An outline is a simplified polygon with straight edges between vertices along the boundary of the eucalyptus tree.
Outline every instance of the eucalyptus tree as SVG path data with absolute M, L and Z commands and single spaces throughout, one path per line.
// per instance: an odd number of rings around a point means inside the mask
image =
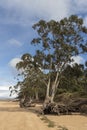
M 60 22 L 52 20 L 48 22 L 44 21 L 46 20 L 41 20 L 37 23 L 33 25 L 34 30 L 36 30 L 38 35 L 36 39 L 35 37 L 32 41 L 32 45 L 33 44 L 38 46 L 38 48 L 34 57 L 34 61 L 38 64 L 41 70 L 43 70 L 43 72 L 47 74 L 47 80 L 44 80 L 45 85 L 47 86 L 46 99 L 46 100 L 48 99 L 52 102 L 53 102 L 56 91 L 59 85 L 62 73 L 62 72 L 66 67 L 68 63 L 72 62 L 72 57 L 82 54 L 87 53 L 87 28 L 84 26 L 83 21 L 82 19 L 77 16 L 73 15 L 68 18 L 65 18 L 59 21 Z M 52 77 L 53 73 L 54 75 L 52 79 Z
M 21 76 L 23 77 L 21 81 L 19 82 L 14 86 L 15 90 L 19 88 L 20 88 L 19 91 L 18 95 L 20 99 L 21 98 L 25 98 L 26 101 L 32 98 L 35 98 L 37 100 L 39 99 L 38 94 L 40 90 L 43 85 L 43 83 L 41 81 L 42 78 L 43 80 L 44 76 L 41 70 L 40 69 L 39 65 L 34 59 L 34 57 L 27 53 L 25 54 L 21 57 L 21 61 L 20 62 L 16 64 L 16 67 L 19 71 L 20 69 L 20 74 L 17 76 Z

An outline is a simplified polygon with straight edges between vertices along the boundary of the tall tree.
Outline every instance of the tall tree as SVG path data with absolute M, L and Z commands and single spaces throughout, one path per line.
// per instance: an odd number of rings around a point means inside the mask
M 80 17 L 79 19 L 78 16 L 73 15 L 68 18 L 65 18 L 59 21 L 60 22 L 52 20 L 48 22 L 41 20 L 37 23 L 33 25 L 33 28 L 37 31 L 38 35 L 38 37 L 33 39 L 31 43 L 38 46 L 38 50 L 37 48 L 36 53 L 33 57 L 29 54 L 24 54 L 21 59 L 23 60 L 17 64 L 17 68 L 19 69 L 23 69 L 24 80 L 25 79 L 27 79 L 31 85 L 31 86 L 35 86 L 37 84 L 36 81 L 43 82 L 45 85 L 47 89 L 46 90 L 46 97 L 45 101 L 47 100 L 53 102 L 55 94 L 59 85 L 62 75 L 63 70 L 66 68 L 67 64 L 72 62 L 73 61 L 72 57 L 82 54 L 87 53 L 87 28 L 83 25 L 83 21 Z
M 52 21 L 47 22 L 43 20 L 40 20 L 38 23 L 34 24 L 33 28 L 37 31 L 38 35 L 38 37 L 33 39 L 31 43 L 38 46 L 38 49 L 34 57 L 35 62 L 40 66 L 41 70 L 45 71 L 46 74 L 48 71 L 48 77 L 46 83 L 45 83 L 47 87 L 46 97 L 46 101 L 48 99 L 52 102 L 53 102 L 56 91 L 60 81 L 62 72 L 66 66 L 68 64 L 66 63 L 72 62 L 72 57 L 75 56 L 82 54 L 87 53 L 87 39 L 86 37 L 87 33 L 87 29 L 83 24 L 83 20 L 74 15 L 73 15 L 68 18 L 65 18 L 58 22 L 59 21 L 50 20 Z M 52 79 L 52 74 L 55 73 L 54 79 Z M 52 82 L 50 81 L 53 80 Z

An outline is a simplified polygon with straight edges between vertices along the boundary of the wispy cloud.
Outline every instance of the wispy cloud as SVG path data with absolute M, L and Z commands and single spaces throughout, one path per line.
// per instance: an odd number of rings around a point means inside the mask
M 8 44 L 16 46 L 22 46 L 22 43 L 19 41 L 13 38 L 13 39 L 8 40 Z

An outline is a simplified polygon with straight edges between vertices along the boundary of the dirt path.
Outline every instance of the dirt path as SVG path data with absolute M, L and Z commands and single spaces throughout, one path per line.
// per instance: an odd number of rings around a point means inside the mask
M 0 130 L 55 130 L 52 128 L 48 128 L 44 122 L 42 121 L 41 120 L 37 115 L 33 113 L 28 111 L 28 112 L 20 108 L 19 107 L 17 103 L 15 102 L 4 102 L 0 101 Z

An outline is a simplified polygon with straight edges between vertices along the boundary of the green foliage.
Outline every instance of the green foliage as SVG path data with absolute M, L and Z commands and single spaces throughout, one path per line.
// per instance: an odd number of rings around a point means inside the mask
M 70 98 L 79 98 L 77 97 L 87 98 L 87 78 L 85 77 L 86 75 L 85 76 L 86 72 L 86 68 L 83 67 L 83 65 L 79 65 L 75 64 L 72 66 L 68 65 L 64 71 L 62 72 L 63 74 L 61 78 L 59 86 L 56 92 L 55 99 L 55 101 L 66 100 L 66 101 Z

